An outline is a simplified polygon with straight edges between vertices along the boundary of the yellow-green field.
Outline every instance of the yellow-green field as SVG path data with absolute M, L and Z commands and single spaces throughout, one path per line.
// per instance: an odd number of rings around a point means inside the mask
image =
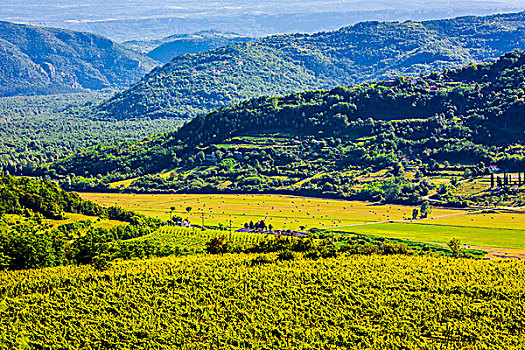
M 247 222 L 263 220 L 277 229 L 302 229 L 319 228 L 337 231 L 361 233 L 396 238 L 435 242 L 447 242 L 452 238 L 459 238 L 463 243 L 479 246 L 525 249 L 525 214 L 520 212 L 510 213 L 474 214 L 465 210 L 458 210 L 434 208 L 428 219 L 412 221 L 403 219 L 411 217 L 414 207 L 395 205 L 376 205 L 364 202 L 333 200 L 277 195 L 186 195 L 110 194 L 84 193 L 82 197 L 103 205 L 117 205 L 147 215 L 167 219 L 172 215 L 190 219 L 194 224 L 201 224 L 203 217 L 205 226 L 229 225 L 231 220 L 233 230 L 240 228 Z M 186 212 L 186 207 L 192 207 L 190 213 Z
M 81 214 L 67 213 L 65 220 L 56 220 L 46 219 L 42 220 L 42 224 L 45 224 L 48 229 L 52 229 L 56 228 L 61 225 L 67 224 L 84 220 L 89 220 L 93 222 L 93 227 L 97 228 L 101 228 L 110 229 L 113 227 L 121 225 L 128 225 L 128 223 L 114 220 L 102 219 L 95 216 L 88 216 Z M 28 219 L 19 215 L 13 215 L 4 215 L 3 219 L 5 223 L 13 225 L 16 224 L 30 221 Z
M 97 217 L 83 215 L 81 214 L 76 214 L 68 213 L 66 220 L 49 220 L 56 226 L 60 225 L 83 220 L 90 220 L 94 222 L 94 228 L 101 228 L 110 229 L 113 227 L 121 225 L 128 225 L 128 223 L 115 220 L 102 219 L 102 220 Z

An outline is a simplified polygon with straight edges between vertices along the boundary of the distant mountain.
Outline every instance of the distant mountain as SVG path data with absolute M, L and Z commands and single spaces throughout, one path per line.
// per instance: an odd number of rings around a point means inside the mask
M 155 69 L 130 89 L 118 94 L 99 107 L 99 112 L 102 117 L 118 119 L 152 117 L 175 117 L 188 118 L 256 96 L 282 94 L 303 90 L 334 87 L 402 75 L 413 75 L 462 66 L 472 62 L 486 61 L 518 48 L 525 48 L 525 13 L 518 13 L 483 17 L 465 17 L 438 21 L 391 23 L 369 22 L 361 23 L 332 32 L 324 32 L 311 35 L 299 34 L 268 37 L 255 42 L 239 43 L 227 47 L 192 55 L 186 54 L 177 57 L 167 65 Z
M 176 35 L 170 36 L 161 40 L 149 41 L 132 41 L 124 42 L 122 45 L 132 50 L 138 51 L 157 61 L 168 63 L 176 56 L 186 53 L 192 54 L 210 50 L 240 42 L 246 42 L 253 41 L 253 38 L 243 36 L 233 33 L 228 33 L 216 31 L 203 31 L 192 34 Z
M 99 146 L 81 151 L 72 156 L 54 163 L 42 173 L 62 177 L 72 174 L 85 177 L 73 180 L 74 188 L 106 190 L 112 182 L 133 191 L 194 192 L 240 192 L 283 191 L 287 193 L 329 195 L 337 187 L 337 196 L 367 199 L 375 199 L 374 189 L 359 186 L 359 174 L 394 168 L 394 177 L 402 173 L 403 165 L 420 168 L 423 172 L 451 165 L 481 174 L 488 174 L 488 165 L 496 164 L 502 169 L 521 171 L 525 168 L 525 52 L 516 50 L 488 64 L 471 65 L 455 70 L 447 70 L 414 79 L 403 78 L 325 90 L 307 91 L 279 97 L 259 97 L 197 117 L 175 132 L 160 134 L 141 141 Z M 395 192 L 407 201 L 418 185 L 410 184 L 401 192 Z M 131 182 L 117 182 L 125 179 L 135 179 Z
M 256 37 L 299 32 L 308 33 L 338 29 L 343 26 L 365 21 L 397 21 L 412 20 L 417 21 L 457 17 L 468 15 L 485 15 L 523 11 L 525 7 L 524 0 L 377 0 L 371 1 L 359 0 L 333 1 L 311 0 L 265 0 L 261 1 L 243 0 L 202 1 L 192 0 L 32 0 L 1 0 L 0 19 L 19 23 L 64 28 L 77 31 L 96 33 L 120 42 L 132 40 L 158 40 L 170 35 L 192 33 L 204 30 L 217 30 L 233 32 Z
M 174 57 L 185 53 L 194 54 L 222 47 L 241 42 L 247 42 L 252 41 L 255 39 L 232 33 L 225 33 L 214 31 L 206 31 L 188 35 L 177 35 L 169 37 L 164 43 L 149 52 L 147 56 L 155 60 L 167 63 L 171 61 Z
M 43 28 L 4 22 L 0 22 L 0 96 L 7 96 L 21 94 L 41 94 L 89 90 L 120 89 L 128 87 L 149 72 L 158 62 L 126 49 L 106 38 L 97 35 L 52 28 Z

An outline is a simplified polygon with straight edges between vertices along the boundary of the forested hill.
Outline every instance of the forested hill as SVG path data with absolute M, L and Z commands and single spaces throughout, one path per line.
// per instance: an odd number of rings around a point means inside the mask
M 35 93 L 40 94 L 68 92 L 82 90 L 122 89 L 128 87 L 146 74 L 159 63 L 150 58 L 128 50 L 106 38 L 96 35 L 52 28 L 43 28 L 5 22 L 0 22 L 0 96 L 6 96 Z
M 198 53 L 226 46 L 240 42 L 246 42 L 253 41 L 254 38 L 247 37 L 232 33 L 216 31 L 203 31 L 192 34 L 185 34 L 169 36 L 161 40 L 149 41 L 132 41 L 124 42 L 123 45 L 132 50 L 141 52 L 153 59 L 164 63 L 168 63 L 175 57 L 182 54 L 187 53 L 191 54 Z
M 347 85 L 399 75 L 413 75 L 462 66 L 474 62 L 481 62 L 496 58 L 507 52 L 525 47 L 525 13 L 481 17 L 465 17 L 438 21 L 391 23 L 367 22 L 343 28 L 337 31 L 307 35 L 299 34 L 268 37 L 255 42 L 241 43 L 194 55 L 181 55 L 165 66 L 157 68 L 128 90 L 116 95 L 99 108 L 99 115 L 115 119 L 174 116 L 188 118 L 256 96 L 283 94 L 310 89 L 329 88 L 339 85 Z
M 404 157 L 429 165 L 444 161 L 458 164 L 497 163 L 506 168 L 519 170 L 525 168 L 525 151 L 523 144 L 525 137 L 525 52 L 512 52 L 488 64 L 472 65 L 415 79 L 400 77 L 391 81 L 297 93 L 281 97 L 263 97 L 250 100 L 197 117 L 176 132 L 160 135 L 138 142 L 115 145 L 105 145 L 85 150 L 66 159 L 53 163 L 47 173 L 53 175 L 97 176 L 105 183 L 181 167 L 188 169 L 210 163 L 203 156 L 218 153 L 219 160 L 226 152 L 241 169 L 256 169 L 254 173 L 275 173 L 277 168 L 283 167 L 303 174 L 306 160 L 312 172 L 338 171 L 350 167 L 367 167 L 382 168 L 394 165 Z M 263 138 L 262 143 L 239 140 L 243 136 Z M 330 146 L 326 153 L 321 152 L 319 144 Z M 275 141 L 282 138 L 287 139 L 284 143 Z M 199 173 L 208 173 L 200 168 Z

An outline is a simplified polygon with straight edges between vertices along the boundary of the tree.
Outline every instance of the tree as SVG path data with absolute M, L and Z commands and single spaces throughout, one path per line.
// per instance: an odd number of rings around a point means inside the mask
M 188 206 L 188 208 L 187 206 L 185 210 L 189 213 L 192 211 L 192 207 Z
M 199 151 L 196 156 L 196 162 L 202 164 L 205 160 L 205 155 L 203 151 Z
M 449 242 L 447 244 L 448 246 L 451 250 L 455 258 L 456 257 L 460 257 L 461 255 L 461 247 L 460 249 L 461 244 L 460 240 L 455 238 L 454 238 Z
M 206 243 L 206 251 L 210 254 L 221 254 L 229 252 L 231 249 L 229 242 L 227 242 L 224 236 L 219 236 L 221 237 L 216 237 L 212 238 L 209 242 Z
M 393 168 L 393 175 L 397 177 L 401 177 L 405 176 L 405 172 L 402 163 L 399 162 L 395 164 Z
M 431 207 L 429 202 L 427 201 L 426 201 L 422 203 L 420 210 L 420 217 L 423 218 L 427 218 L 428 216 L 431 212 Z
M 414 208 L 412 212 L 412 218 L 413 220 L 417 219 L 419 212 L 419 210 L 415 208 Z

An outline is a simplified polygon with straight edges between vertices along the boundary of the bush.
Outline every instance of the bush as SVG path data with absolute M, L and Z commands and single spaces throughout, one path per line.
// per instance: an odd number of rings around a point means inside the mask
M 406 255 L 412 254 L 413 252 L 406 244 L 390 242 L 384 242 L 381 248 L 381 253 L 385 255 L 393 255 L 397 254 Z
M 318 250 L 314 249 L 307 251 L 304 255 L 304 257 L 308 259 L 317 260 L 317 259 L 321 258 L 321 254 Z
M 221 254 L 230 252 L 232 250 L 231 247 L 230 243 L 226 240 L 224 236 L 218 236 L 220 237 L 215 237 L 210 240 L 210 241 L 206 243 L 206 252 L 210 254 Z
M 108 270 L 111 266 L 110 260 L 108 255 L 106 254 L 102 254 L 94 257 L 93 258 L 92 265 L 95 270 L 99 271 L 103 271 Z
M 294 252 L 287 250 L 285 250 L 278 254 L 277 260 L 282 261 L 291 261 L 296 259 L 296 255 Z
M 310 250 L 315 249 L 315 243 L 313 239 L 311 238 L 299 238 L 295 240 L 294 241 L 292 250 L 296 252 L 305 252 Z
M 265 255 L 260 255 L 251 260 L 251 266 L 255 266 L 267 264 L 273 263 L 273 260 L 269 257 Z
M 329 241 L 325 241 L 319 246 L 318 250 L 320 254 L 323 258 L 330 258 L 335 257 L 339 254 L 338 253 L 337 247 L 331 242 Z
M 370 255 L 378 253 L 379 249 L 375 246 L 371 245 L 364 245 L 359 248 L 359 254 L 368 255 Z

